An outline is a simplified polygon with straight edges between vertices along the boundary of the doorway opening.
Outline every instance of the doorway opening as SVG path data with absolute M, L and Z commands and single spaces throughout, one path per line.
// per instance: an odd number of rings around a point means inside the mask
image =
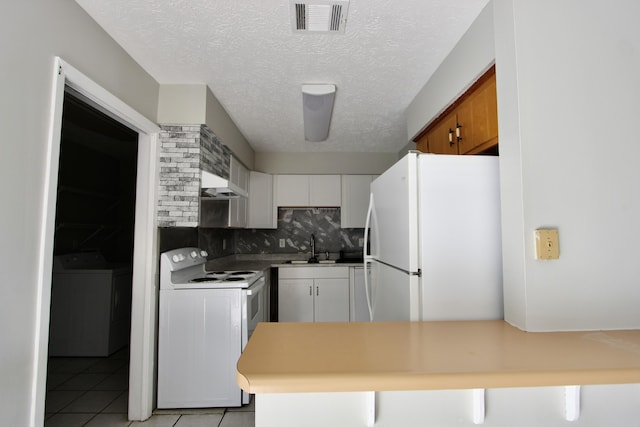
M 49 337 L 51 314 L 52 279 L 54 267 L 54 248 L 62 243 L 54 242 L 58 193 L 58 174 L 60 163 L 63 107 L 65 98 L 72 94 L 94 108 L 137 134 L 136 189 L 135 202 L 130 322 L 128 397 L 128 420 L 144 420 L 150 417 L 154 402 L 154 364 L 156 306 L 157 246 L 157 230 L 155 218 L 157 199 L 156 181 L 158 172 L 157 147 L 159 127 L 74 67 L 57 56 L 54 61 L 51 106 L 41 222 L 40 244 L 38 250 L 38 285 L 33 370 L 30 426 L 35 427 L 44 425 L 47 379 Z M 82 246 L 80 239 L 70 239 L 72 245 Z M 83 243 L 89 245 L 89 239 Z
M 80 418 L 88 422 L 102 412 L 127 420 L 133 250 L 138 146 L 138 133 L 125 126 L 89 105 L 68 87 L 64 95 L 59 159 L 52 274 L 45 424 L 61 419 Z

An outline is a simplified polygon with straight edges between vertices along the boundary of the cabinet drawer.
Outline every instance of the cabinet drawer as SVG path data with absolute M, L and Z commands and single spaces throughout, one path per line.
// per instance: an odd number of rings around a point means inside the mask
M 349 278 L 349 271 L 348 267 L 286 267 L 279 269 L 279 278 L 285 279 L 290 278 Z

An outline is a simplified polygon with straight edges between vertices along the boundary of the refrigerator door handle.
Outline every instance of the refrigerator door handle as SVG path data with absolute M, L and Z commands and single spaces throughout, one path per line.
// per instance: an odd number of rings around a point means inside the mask
M 421 268 L 416 271 L 409 271 L 407 270 L 379 260 L 376 260 L 376 262 L 399 271 L 406 274 L 410 276 L 416 276 L 421 277 Z M 370 256 L 370 260 L 374 259 Z
M 364 276 L 365 292 L 369 317 L 369 321 L 372 321 L 373 317 L 372 312 L 372 302 L 369 280 L 369 264 L 371 261 L 371 259 L 364 257 Z
M 364 234 L 364 271 L 365 292 L 370 322 L 373 318 L 372 311 L 372 291 L 370 288 L 369 278 L 368 272 L 369 264 L 371 261 L 371 254 L 366 252 L 368 247 L 370 251 L 369 238 L 369 230 L 373 208 L 374 201 L 373 192 L 370 195 L 370 200 L 366 218 Z
M 374 197 L 372 192 L 370 195 L 370 200 L 365 223 L 364 238 L 364 257 L 372 256 L 368 252 L 368 248 L 370 252 L 369 237 L 369 231 L 373 209 L 374 201 Z

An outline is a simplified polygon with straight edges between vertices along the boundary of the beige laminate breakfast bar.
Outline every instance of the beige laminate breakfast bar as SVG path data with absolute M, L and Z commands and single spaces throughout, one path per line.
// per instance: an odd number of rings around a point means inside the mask
M 524 332 L 502 321 L 459 321 L 449 322 L 326 323 L 262 323 L 256 329 L 238 363 L 237 381 L 241 388 L 256 395 L 256 426 L 319 425 L 396 425 L 400 426 L 417 425 L 457 426 L 483 424 L 489 426 L 516 425 L 565 425 L 596 426 L 607 420 L 607 425 L 616 425 L 615 420 L 633 419 L 633 425 L 640 425 L 640 336 L 639 330 L 541 333 Z

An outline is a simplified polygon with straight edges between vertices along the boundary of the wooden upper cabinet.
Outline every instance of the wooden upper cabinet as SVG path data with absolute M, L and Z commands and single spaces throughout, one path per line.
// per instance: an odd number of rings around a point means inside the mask
M 497 104 L 495 72 L 495 67 L 492 67 L 464 94 L 457 100 L 439 117 L 430 124 L 415 140 L 417 149 L 424 152 L 440 154 L 475 154 L 489 151 L 497 148 L 498 140 Z
M 441 154 L 458 154 L 458 147 L 455 140 L 456 114 L 449 114 L 440 121 L 427 135 L 427 141 L 428 151 L 426 152 Z
M 458 142 L 460 154 L 475 154 L 498 144 L 497 107 L 495 72 L 488 79 L 478 86 L 468 98 L 464 99 L 460 107 L 460 111 L 458 115 L 459 129 L 461 137 Z

